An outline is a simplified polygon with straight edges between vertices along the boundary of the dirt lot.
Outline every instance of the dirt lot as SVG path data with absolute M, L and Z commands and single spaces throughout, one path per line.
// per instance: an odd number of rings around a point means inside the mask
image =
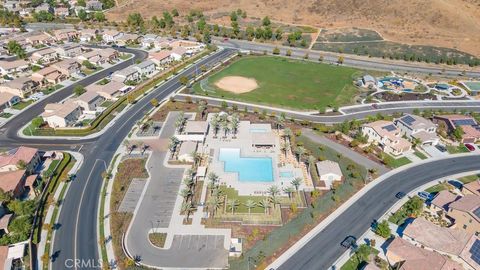
M 258 85 L 255 79 L 242 77 L 240 76 L 227 76 L 223 78 L 222 78 L 215 83 L 216 86 L 226 91 L 228 91 L 237 94 L 246 93 L 252 91 L 258 87 Z
M 322 28 L 357 27 L 376 30 L 387 40 L 411 44 L 421 44 L 454 48 L 480 56 L 480 48 L 478 44 L 480 40 L 480 6 L 478 0 L 393 0 L 389 1 L 379 0 L 356 1 L 352 0 L 309 0 L 303 1 L 271 0 L 253 1 L 249 0 L 235 1 L 225 1 L 215 0 L 195 1 L 191 0 L 185 1 L 175 0 L 165 1 L 141 0 L 123 1 L 122 7 L 108 13 L 108 19 L 121 20 L 126 18 L 128 13 L 136 11 L 147 17 L 160 14 L 166 10 L 178 9 L 181 15 L 192 9 L 198 9 L 213 18 L 219 18 L 238 8 L 246 10 L 249 17 L 261 18 L 266 15 L 275 20 L 286 23 L 310 25 Z

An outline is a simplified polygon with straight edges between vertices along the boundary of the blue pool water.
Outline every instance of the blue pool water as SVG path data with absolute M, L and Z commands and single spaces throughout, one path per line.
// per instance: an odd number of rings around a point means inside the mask
M 240 154 L 240 149 L 230 148 L 221 148 L 219 152 L 219 161 L 224 162 L 224 170 L 227 172 L 234 172 L 238 173 L 239 181 L 244 182 L 273 182 L 273 173 L 272 158 L 263 158 L 241 157 Z
M 292 171 L 281 171 L 283 172 L 279 172 L 280 177 L 285 178 L 294 177 L 294 175 Z
M 258 128 L 251 128 L 250 131 L 252 133 L 266 133 L 267 131 L 266 129 Z

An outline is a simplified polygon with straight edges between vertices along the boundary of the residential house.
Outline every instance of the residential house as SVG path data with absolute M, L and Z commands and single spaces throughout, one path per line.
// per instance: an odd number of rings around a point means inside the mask
M 84 111 L 96 111 L 97 107 L 101 107 L 100 106 L 105 100 L 105 98 L 100 95 L 96 92 L 91 91 L 87 91 L 81 95 L 74 100 L 74 102 L 80 106 Z
M 448 212 L 449 206 L 450 204 L 460 198 L 461 197 L 453 193 L 448 190 L 443 190 L 439 192 L 438 192 L 433 199 L 430 204 L 432 210 L 442 215 Z
M 463 130 L 463 133 L 461 141 L 463 143 L 474 143 L 480 139 L 480 127 L 477 123 L 474 118 L 470 116 L 460 115 L 435 115 L 433 121 L 439 125 L 444 125 L 449 133 L 452 133 L 455 129 L 460 128 Z
M 385 153 L 395 156 L 403 155 L 402 154 L 411 150 L 411 143 L 407 140 L 403 138 L 400 131 L 392 122 L 380 120 L 362 125 L 361 130 L 362 134 L 368 138 L 368 142 L 372 142 L 380 146 Z
M 19 1 L 7 0 L 2 3 L 4 9 L 5 9 L 12 12 L 18 12 L 22 9 Z
M 86 2 L 86 9 L 90 10 L 101 11 L 103 7 L 103 3 L 97 0 L 90 0 Z
M 59 71 L 55 68 L 51 66 L 44 68 L 32 74 L 31 79 L 41 85 L 50 84 L 54 85 L 59 83 L 67 79 L 67 76 Z
M 171 56 L 171 51 L 167 50 L 163 50 L 158 52 L 149 54 L 149 59 L 153 61 L 158 67 L 166 65 L 170 63 L 174 60 Z
M 54 43 L 55 41 L 53 37 L 47 34 L 42 32 L 43 33 L 39 33 L 29 36 L 25 37 L 25 41 L 33 47 L 41 45 L 50 45 Z
M 28 97 L 31 93 L 37 89 L 38 83 L 32 80 L 31 78 L 27 77 L 20 77 L 22 78 L 17 78 L 2 85 L 0 85 L 0 93 L 8 93 L 19 96 L 22 98 L 24 98 Z
M 21 101 L 20 96 L 9 93 L 4 93 L 0 92 L 0 112 L 1 114 L 4 110 L 5 109 L 10 107 L 20 102 Z
M 4 153 L 0 154 L 0 172 L 6 172 L 15 171 L 20 169 L 30 174 L 34 172 L 41 162 L 41 158 L 39 154 L 38 149 L 29 147 L 21 146 L 10 150 Z M 19 169 L 19 164 L 22 162 L 25 166 Z
M 464 196 L 449 204 L 447 215 L 455 221 L 455 225 L 456 227 L 464 230 L 469 233 L 480 233 L 480 197 L 476 195 L 469 194 Z
M 58 60 L 58 54 L 54 49 L 50 48 L 40 50 L 36 51 L 31 55 L 30 59 L 32 63 L 37 63 L 41 65 L 47 65 Z
M 74 59 L 66 59 L 52 65 L 53 67 L 63 74 L 69 77 L 76 73 L 80 72 L 81 65 Z
M 64 18 L 68 16 L 69 16 L 70 13 L 68 8 L 64 7 L 56 7 L 54 10 L 54 12 L 55 16 L 59 17 Z
M 134 68 L 142 75 L 140 76 L 145 76 L 147 77 L 151 75 L 156 71 L 156 67 L 155 63 L 151 60 L 148 59 L 132 67 Z
M 137 43 L 140 37 L 140 36 L 136 34 L 126 33 L 116 39 L 116 44 L 120 46 L 124 46 Z
M 340 167 L 338 163 L 333 161 L 327 160 L 323 160 L 325 161 L 320 161 L 315 163 L 315 164 L 319 178 L 322 183 L 321 188 L 326 189 L 331 189 L 333 186 L 335 182 L 339 183 L 344 179 L 343 174 Z
M 81 45 L 77 44 L 66 44 L 59 47 L 55 48 L 56 52 L 58 53 L 60 57 L 65 58 L 72 58 L 77 56 L 83 53 L 83 48 Z
M 69 126 L 75 124 L 78 119 L 81 115 L 82 111 L 80 106 L 71 100 L 64 103 L 58 103 L 48 104 L 45 106 L 45 110 L 41 115 L 43 119 L 47 122 L 50 127 L 55 128 L 61 128 Z
M 102 64 L 105 63 L 105 59 L 102 58 L 97 50 L 92 50 L 76 57 L 79 63 L 83 63 L 83 61 L 87 61 L 97 66 Z
M 0 172 L 0 188 L 3 192 L 12 194 L 13 197 L 16 198 L 20 197 L 23 194 L 24 190 L 24 186 L 26 179 L 27 175 L 25 170 L 20 170 L 16 169 L 18 170 Z
M 29 70 L 30 70 L 30 66 L 28 62 L 22 59 L 18 59 L 20 60 L 6 61 L 0 61 L 0 73 L 2 76 L 5 75 L 12 75 L 21 72 L 25 72 Z
M 79 38 L 79 33 L 74 29 L 59 29 L 53 31 L 53 35 L 57 41 L 71 42 Z
M 38 13 L 43 11 L 46 12 L 53 13 L 53 8 L 47 3 L 43 3 L 41 4 L 36 7 L 35 8 L 35 12 Z
M 114 81 L 113 80 L 104 85 L 92 84 L 87 86 L 85 90 L 94 92 L 98 93 L 101 96 L 108 100 L 112 100 L 116 97 L 120 95 L 125 92 L 128 92 L 127 88 L 131 87 L 127 86 L 120 82 Z
M 141 80 L 141 76 L 140 72 L 136 69 L 132 67 L 128 67 L 121 70 L 117 71 L 112 74 L 112 80 L 119 82 L 125 83 L 130 82 L 137 82 Z
M 190 163 L 194 161 L 195 151 L 196 153 L 197 147 L 197 142 L 193 141 L 183 141 L 180 146 L 179 152 L 177 156 L 178 161 L 186 162 Z
M 174 48 L 174 49 L 178 47 L 182 48 L 186 50 L 185 53 L 189 55 L 195 54 L 196 53 L 204 49 L 205 48 L 205 44 L 197 42 L 181 40 L 176 40 L 170 43 L 170 47 Z
M 185 48 L 181 47 L 175 47 L 177 48 L 173 48 L 171 52 L 171 56 L 174 61 L 181 61 L 186 54 L 187 50 Z
M 9 225 L 13 217 L 13 214 L 5 214 L 7 215 L 2 215 L 0 219 L 0 234 L 2 235 L 7 234 L 9 233 L 8 229 L 8 225 Z
M 478 178 L 477 180 L 463 185 L 462 189 L 462 193 L 466 195 L 469 194 L 480 196 L 480 181 Z
M 115 43 L 122 35 L 123 37 L 123 33 L 115 30 L 105 30 L 102 37 L 103 37 L 104 42 L 109 43 Z
M 429 120 L 419 116 L 410 114 L 403 115 L 404 116 L 394 120 L 394 124 L 399 128 L 402 134 L 409 138 L 413 140 L 417 140 L 423 145 L 435 145 L 439 143 L 439 139 L 436 133 L 436 125 Z
M 119 58 L 119 52 L 116 50 L 112 48 L 103 48 L 105 49 L 100 49 L 98 52 L 100 56 L 108 62 L 112 62 Z
M 18 243 L 6 246 L 0 246 L 0 265 L 1 269 L 9 270 L 14 269 L 23 269 L 25 268 L 23 260 L 24 260 L 27 243 L 23 242 Z
M 141 38 L 141 46 L 146 48 L 150 47 L 154 47 L 154 43 L 158 36 L 154 34 L 147 34 L 142 37 Z
M 453 258 L 463 263 L 466 268 L 480 269 L 480 264 L 471 259 L 472 257 L 471 247 L 476 241 L 480 242 L 478 236 L 457 228 L 447 228 L 436 225 L 422 217 L 420 217 L 413 220 L 403 231 L 403 238 L 418 246 L 422 246 L 429 250 L 435 251 Z
M 99 34 L 99 30 L 97 29 L 82 29 L 80 32 L 80 41 L 83 42 L 89 42 L 96 39 L 96 36 Z
M 415 246 L 408 241 L 396 236 L 389 244 L 387 247 L 386 255 L 388 263 L 395 269 L 404 270 L 456 270 L 463 269 L 462 265 L 448 258 L 447 256 Z
M 153 44 L 156 49 L 160 49 L 163 50 L 168 48 L 172 48 L 170 46 L 170 44 L 172 41 L 172 39 L 165 37 L 158 36 L 153 42 Z

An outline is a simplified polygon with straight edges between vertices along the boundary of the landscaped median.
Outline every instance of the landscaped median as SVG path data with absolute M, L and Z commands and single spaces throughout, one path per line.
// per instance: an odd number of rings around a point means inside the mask
M 91 122 L 89 126 L 84 128 L 59 128 L 55 129 L 51 128 L 44 128 L 34 121 L 33 121 L 22 130 L 23 135 L 28 136 L 73 136 L 78 137 L 87 136 L 99 132 L 105 127 L 119 114 L 130 104 L 134 103 L 149 92 L 157 87 L 158 84 L 166 80 L 172 75 L 176 75 L 179 70 L 199 59 L 211 53 L 211 51 L 205 51 L 191 58 L 177 66 L 173 66 L 167 71 L 147 81 L 140 85 L 134 90 L 128 94 L 120 98 L 110 106 Z

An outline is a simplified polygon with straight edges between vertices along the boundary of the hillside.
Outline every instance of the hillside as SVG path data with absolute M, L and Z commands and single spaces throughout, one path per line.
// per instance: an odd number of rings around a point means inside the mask
M 323 28 L 355 27 L 366 28 L 378 31 L 385 39 L 393 41 L 411 44 L 420 44 L 454 48 L 480 56 L 480 34 L 480 0 L 302 0 L 261 0 L 257 1 L 247 0 L 206 0 L 200 1 L 168 0 L 164 1 L 148 0 L 127 0 L 122 3 L 120 7 L 109 12 L 108 17 L 114 20 L 126 18 L 126 14 L 133 12 L 139 12 L 145 17 L 160 15 L 162 11 L 169 10 L 176 8 L 183 14 L 192 9 L 200 9 L 214 21 L 221 22 L 221 16 L 239 8 L 247 11 L 249 17 L 255 17 L 259 18 L 267 15 L 274 20 L 292 24 L 303 24 Z

